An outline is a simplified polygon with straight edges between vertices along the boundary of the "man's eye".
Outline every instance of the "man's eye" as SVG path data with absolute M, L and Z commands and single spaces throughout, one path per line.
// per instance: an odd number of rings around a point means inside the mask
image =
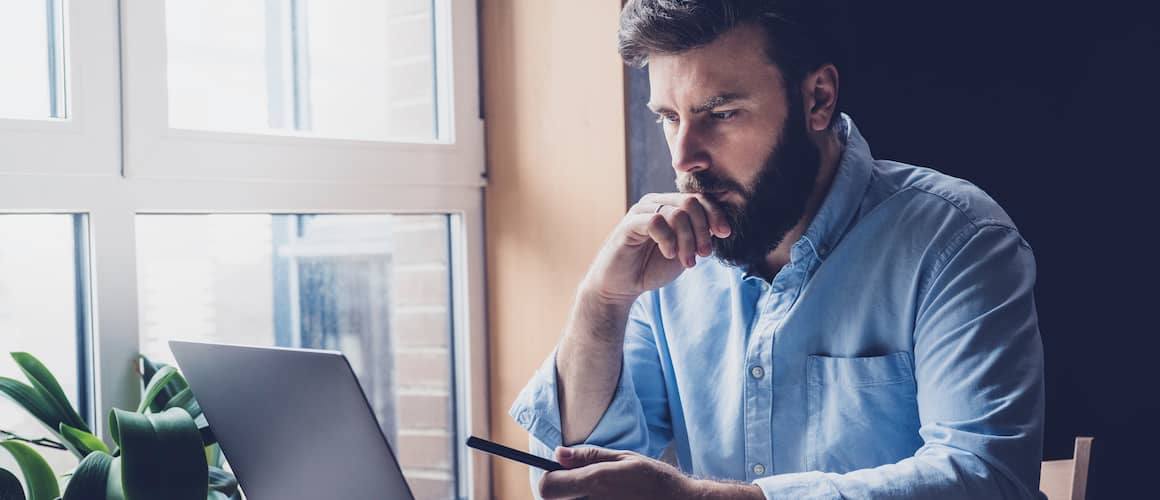
M 732 118 L 736 115 L 736 110 L 725 111 L 715 112 L 710 115 L 716 120 L 728 120 Z
M 673 123 L 677 122 L 678 118 L 675 114 L 658 114 L 656 121 L 658 123 L 662 123 L 666 122 Z

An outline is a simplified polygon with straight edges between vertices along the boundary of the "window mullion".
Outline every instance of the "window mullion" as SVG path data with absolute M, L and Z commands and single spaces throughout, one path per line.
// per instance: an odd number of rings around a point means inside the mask
M 111 408 L 133 409 L 140 399 L 140 382 L 137 370 L 139 347 L 134 211 L 128 207 L 101 207 L 89 213 L 93 325 L 91 348 L 94 386 L 94 430 L 107 441 L 112 442 L 104 419 Z
M 82 418 L 91 425 L 99 418 L 99 412 L 94 411 L 92 395 L 94 391 L 91 345 L 92 303 L 89 237 L 88 218 L 86 214 L 77 213 L 72 215 L 73 221 L 73 252 L 75 284 L 75 302 L 77 353 L 77 397 L 76 406 Z
M 309 27 L 307 21 L 307 6 L 305 0 L 289 0 L 291 5 L 290 14 L 291 35 L 290 46 L 292 50 L 293 71 L 294 129 L 300 131 L 310 131 L 312 127 L 311 80 L 311 66 L 309 44 Z
M 67 116 L 66 107 L 66 101 L 64 35 L 64 15 L 62 7 L 62 0 L 45 0 L 46 12 L 47 54 L 48 58 L 47 65 L 48 73 L 50 117 L 55 118 L 63 118 Z

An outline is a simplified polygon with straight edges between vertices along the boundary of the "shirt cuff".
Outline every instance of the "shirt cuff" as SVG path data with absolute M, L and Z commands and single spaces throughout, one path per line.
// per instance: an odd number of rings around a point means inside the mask
M 789 473 L 776 475 L 755 480 L 753 483 L 761 488 L 767 499 L 772 500 L 840 500 L 842 497 L 826 478 L 826 473 L 811 471 L 812 472 Z
M 550 451 L 563 444 L 562 428 L 557 393 L 556 353 L 555 349 L 548 357 L 519 395 L 509 410 L 509 415 Z M 595 428 L 583 444 L 616 449 L 626 449 L 636 451 L 645 431 L 644 416 L 636 397 L 631 377 L 627 375 L 627 367 L 622 364 L 619 380 L 611 402 Z
M 562 437 L 556 383 L 556 353 L 554 349 L 522 391 L 509 409 L 509 415 L 535 438 L 551 450 L 562 444 Z

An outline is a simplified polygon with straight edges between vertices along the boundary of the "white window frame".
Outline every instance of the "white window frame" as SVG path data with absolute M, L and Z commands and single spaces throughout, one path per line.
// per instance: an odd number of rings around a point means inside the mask
M 139 347 L 135 221 L 138 214 L 261 213 L 276 214 L 451 213 L 451 248 L 456 426 L 459 437 L 489 435 L 484 267 L 483 194 L 483 127 L 479 107 L 475 0 L 434 0 L 437 14 L 450 22 L 436 33 L 441 71 L 453 72 L 454 130 L 448 143 L 396 144 L 333 140 L 290 135 L 279 136 L 172 130 L 155 110 L 166 110 L 164 80 L 155 77 L 164 47 L 155 37 L 164 37 L 163 0 L 68 0 L 71 64 L 68 83 L 72 109 L 67 120 L 0 120 L 0 213 L 87 213 L 89 240 L 90 296 L 92 411 L 96 431 L 109 440 L 105 419 L 110 408 L 135 408 L 140 392 L 136 363 Z M 460 498 L 490 497 L 490 462 L 486 457 L 468 452 L 462 440 L 454 442 Z
M 122 0 L 122 30 L 128 42 L 124 49 L 124 73 L 125 99 L 125 164 L 127 177 L 290 180 L 456 186 L 480 184 L 483 161 L 483 130 L 479 109 L 475 3 L 471 0 L 434 0 L 436 47 L 436 67 L 439 83 L 436 93 L 440 111 L 438 141 L 425 143 L 400 143 L 320 138 L 308 133 L 273 131 L 264 134 L 190 130 L 169 128 L 166 86 L 165 2 L 157 0 Z
M 65 118 L 24 119 L 0 117 L 0 174 L 93 175 L 110 175 L 118 172 L 120 159 L 119 86 L 115 73 L 118 62 L 117 46 L 118 42 L 116 9 L 108 9 L 107 1 L 63 0 L 64 40 L 71 50 L 65 51 L 65 86 L 68 97 L 64 110 Z M 4 81 L 0 79 L 0 92 Z

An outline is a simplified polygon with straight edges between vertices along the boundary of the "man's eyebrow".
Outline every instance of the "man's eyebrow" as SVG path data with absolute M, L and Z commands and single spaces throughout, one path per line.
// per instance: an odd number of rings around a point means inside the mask
M 737 93 L 730 93 L 712 97 L 691 109 L 692 113 L 697 114 L 709 111 L 720 106 L 739 100 L 744 100 L 747 96 Z M 651 111 L 658 114 L 671 113 L 672 111 L 669 107 L 649 102 L 646 105 Z
M 692 113 L 697 114 L 709 111 L 713 109 L 737 100 L 745 99 L 745 95 L 734 93 L 729 94 L 724 94 L 712 97 L 708 99 L 701 104 L 692 108 Z
M 646 103 L 647 108 L 654 113 L 659 114 L 670 112 L 673 111 L 666 106 L 655 104 L 651 102 Z

